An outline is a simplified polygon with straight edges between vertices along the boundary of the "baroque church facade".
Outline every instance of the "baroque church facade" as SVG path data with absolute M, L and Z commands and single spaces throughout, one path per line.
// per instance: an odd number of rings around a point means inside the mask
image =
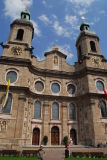
M 80 33 L 76 41 L 77 55 L 77 62 L 73 65 L 67 64 L 66 61 L 67 56 L 59 51 L 58 47 L 54 46 L 51 51 L 45 53 L 45 59 L 39 62 L 33 54 L 32 39 L 33 39 L 34 31 L 33 25 L 30 20 L 30 15 L 28 11 L 21 12 L 21 18 L 13 21 L 10 26 L 10 34 L 8 40 L 5 44 L 2 44 L 3 52 L 0 58 L 0 103 L 1 105 L 5 95 L 8 79 L 10 79 L 10 87 L 7 101 L 0 113 L 0 144 L 2 147 L 13 148 L 19 148 L 23 146 L 37 146 L 41 144 L 44 136 L 48 136 L 48 146 L 62 145 L 63 138 L 67 136 L 73 140 L 73 144 L 78 145 L 78 144 L 87 145 L 96 145 L 100 143 L 106 144 L 107 140 L 107 104 L 104 93 L 104 88 L 107 89 L 107 66 L 105 57 L 101 53 L 99 42 L 99 38 L 95 32 L 91 32 L 89 24 L 83 22 L 80 27 Z

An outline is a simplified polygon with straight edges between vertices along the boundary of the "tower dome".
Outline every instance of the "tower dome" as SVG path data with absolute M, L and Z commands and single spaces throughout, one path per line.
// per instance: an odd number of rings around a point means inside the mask
M 27 10 L 29 9 L 25 9 L 25 11 L 22 11 L 21 14 L 21 19 L 30 20 L 30 12 Z

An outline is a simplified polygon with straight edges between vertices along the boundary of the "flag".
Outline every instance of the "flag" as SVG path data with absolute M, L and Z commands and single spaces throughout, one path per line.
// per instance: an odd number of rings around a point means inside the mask
M 10 79 L 9 78 L 8 83 L 6 91 L 6 94 L 1 105 L 1 109 L 3 109 L 7 101 L 9 92 L 10 83 Z
M 104 93 L 107 101 L 107 93 L 105 89 L 104 88 Z

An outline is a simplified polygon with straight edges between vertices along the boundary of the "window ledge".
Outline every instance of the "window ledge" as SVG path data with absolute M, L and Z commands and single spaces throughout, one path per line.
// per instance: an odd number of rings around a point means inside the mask
M 55 124 L 53 123 L 57 124 L 61 124 L 61 121 L 59 120 L 52 120 L 48 123 L 51 124 Z
M 107 124 L 107 117 L 100 118 L 101 120 L 101 122 L 106 122 Z
M 4 113 L 0 113 L 0 118 L 4 119 L 8 119 L 12 117 L 10 116 L 13 114 Z
M 68 120 L 68 124 L 77 124 L 77 120 Z
M 34 119 L 33 117 L 32 122 L 42 122 L 42 119 Z

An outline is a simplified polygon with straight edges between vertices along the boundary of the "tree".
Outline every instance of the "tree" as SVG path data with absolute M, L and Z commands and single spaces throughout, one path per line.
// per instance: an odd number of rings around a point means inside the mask
M 65 136 L 63 139 L 63 144 L 66 145 L 68 144 L 68 136 Z
M 43 138 L 43 144 L 46 145 L 47 145 L 48 139 L 47 135 L 46 137 L 45 135 Z

